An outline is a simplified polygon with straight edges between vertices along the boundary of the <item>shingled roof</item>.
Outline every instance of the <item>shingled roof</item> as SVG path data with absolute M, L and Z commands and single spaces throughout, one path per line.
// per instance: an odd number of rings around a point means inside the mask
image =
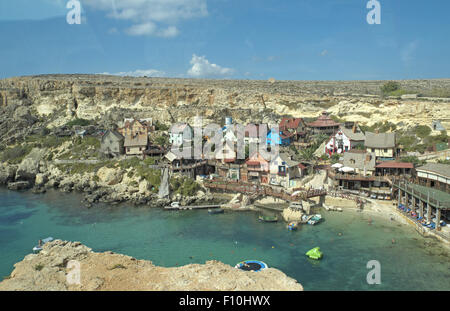
M 294 130 L 298 128 L 301 123 L 305 123 L 304 122 L 302 118 L 283 118 L 280 123 L 280 130 L 294 129 L 292 130 Z
M 354 133 L 352 129 L 344 128 L 346 127 L 341 127 L 341 129 L 340 129 L 345 135 L 347 137 L 351 140 L 354 141 L 364 141 L 365 139 L 365 135 L 357 127 L 357 131 L 355 132 Z
M 133 135 L 135 136 L 130 135 L 126 135 L 125 138 L 124 147 L 132 147 L 143 146 L 147 146 L 148 140 L 147 134 L 143 133 L 145 134 L 137 135 Z
M 365 167 L 367 171 L 374 171 L 375 169 L 376 162 L 375 161 L 375 157 L 376 159 L 375 153 L 353 153 L 348 152 L 344 153 L 343 165 L 349 167 L 351 167 L 363 171 Z
M 294 167 L 299 165 L 300 163 L 295 161 L 291 159 L 289 155 L 285 153 L 279 153 L 281 160 L 285 162 L 288 167 Z
M 446 164 L 434 163 L 428 163 L 424 165 L 415 169 L 418 171 L 424 171 L 434 173 L 438 175 L 444 176 L 448 178 L 450 178 L 450 165 Z
M 325 111 L 323 111 L 321 116 L 319 116 L 317 120 L 313 122 L 308 124 L 309 127 L 338 127 L 340 124 L 334 121 L 329 117 L 327 112 Z
M 395 148 L 395 133 L 378 133 L 366 132 L 365 135 L 365 146 L 371 148 Z

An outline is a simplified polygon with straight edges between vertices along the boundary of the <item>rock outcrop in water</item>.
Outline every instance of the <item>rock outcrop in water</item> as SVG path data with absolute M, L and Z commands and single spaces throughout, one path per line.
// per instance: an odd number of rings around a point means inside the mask
M 204 290 L 223 291 L 245 290 L 252 291 L 276 290 L 287 291 L 300 291 L 304 289 L 298 282 L 276 269 L 270 268 L 257 273 L 239 270 L 217 261 L 209 261 L 204 264 L 192 264 L 180 267 L 166 268 L 153 265 L 150 261 L 140 260 L 131 257 L 110 252 L 96 253 L 89 248 L 78 242 L 56 241 L 45 244 L 41 253 L 27 255 L 22 262 L 15 264 L 15 268 L 11 275 L 0 283 L 0 291 L 10 291 L 14 290 L 23 291 L 47 291 L 51 290 L 68 291 L 142 290 L 161 291 L 200 291 Z M 73 267 L 68 263 L 74 260 L 78 261 L 80 265 L 80 285 L 74 284 L 70 285 L 67 281 L 67 274 L 73 275 Z M 69 278 L 72 282 L 78 278 Z

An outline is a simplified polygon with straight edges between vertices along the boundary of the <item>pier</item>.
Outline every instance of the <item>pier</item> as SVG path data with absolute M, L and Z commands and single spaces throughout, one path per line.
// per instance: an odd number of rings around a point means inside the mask
M 414 210 L 418 209 L 418 215 L 430 222 L 435 214 L 436 220 L 435 225 L 438 232 L 440 229 L 441 212 L 450 210 L 450 194 L 439 190 L 426 187 L 409 182 L 405 180 L 394 180 L 392 191 L 394 196 L 396 196 L 398 205 L 399 204 L 403 203 L 405 206 Z
M 223 205 L 200 205 L 198 206 L 177 206 L 175 207 L 171 206 L 167 206 L 163 208 L 166 210 L 187 210 L 202 209 L 219 208 Z
M 302 200 L 306 200 L 310 198 L 321 196 L 321 197 L 326 195 L 327 191 L 323 189 L 307 189 L 301 188 L 293 189 L 294 193 L 297 192 L 297 194 L 293 195 L 280 188 L 276 188 L 269 185 L 254 184 L 250 183 L 241 182 L 217 179 L 211 180 L 205 180 L 203 185 L 207 188 L 246 194 L 247 195 L 256 197 L 260 195 L 263 196 L 269 196 L 281 199 L 290 202 L 298 202 Z

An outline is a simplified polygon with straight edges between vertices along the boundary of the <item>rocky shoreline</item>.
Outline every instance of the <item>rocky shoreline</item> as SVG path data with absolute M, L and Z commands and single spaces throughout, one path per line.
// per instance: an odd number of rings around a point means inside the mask
M 144 178 L 129 174 L 133 169 L 124 170 L 119 167 L 101 167 L 94 172 L 88 172 L 76 174 L 71 174 L 62 170 L 56 165 L 44 159 L 45 151 L 36 148 L 19 164 L 0 163 L 0 186 L 6 186 L 9 190 L 19 191 L 30 190 L 35 194 L 43 193 L 50 189 L 55 189 L 67 193 L 76 191 L 84 194 L 84 206 L 89 208 L 98 203 L 108 203 L 113 204 L 130 203 L 138 206 L 163 207 L 174 201 L 180 202 L 181 205 L 199 204 L 217 202 L 215 198 L 204 189 L 199 190 L 194 196 L 183 196 L 179 194 L 172 194 L 170 198 L 161 198 L 151 189 L 152 185 Z
M 111 252 L 97 253 L 78 242 L 71 242 L 56 240 L 44 245 L 41 253 L 28 255 L 20 262 L 16 263 L 14 271 L 0 283 L 0 291 L 188 291 L 208 291 L 303 291 L 302 285 L 278 270 L 271 267 L 260 272 L 242 271 L 218 261 L 208 261 L 204 264 L 191 264 L 180 267 L 166 268 L 153 265 L 151 261 L 139 260 L 132 257 Z M 75 268 L 79 267 L 79 275 Z

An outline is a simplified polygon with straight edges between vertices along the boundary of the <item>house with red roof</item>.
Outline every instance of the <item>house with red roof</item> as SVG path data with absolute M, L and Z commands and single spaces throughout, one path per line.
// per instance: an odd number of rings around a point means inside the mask
M 384 176 L 391 175 L 397 176 L 412 175 L 414 167 L 413 163 L 404 162 L 390 161 L 386 161 L 384 162 L 380 162 L 380 163 L 376 165 L 376 175 L 380 176 Z
M 307 138 L 307 126 L 303 119 L 301 118 L 283 118 L 280 123 L 279 128 L 281 133 L 286 135 L 292 134 L 292 140 L 296 142 L 306 142 Z

